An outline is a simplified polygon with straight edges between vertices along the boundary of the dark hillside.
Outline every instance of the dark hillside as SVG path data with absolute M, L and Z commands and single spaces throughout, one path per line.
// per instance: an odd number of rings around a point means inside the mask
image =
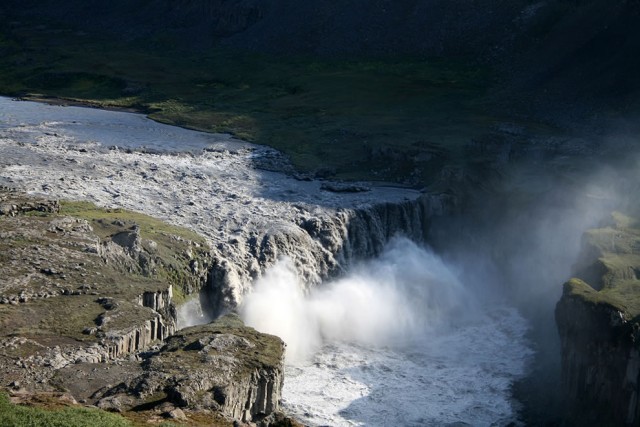
M 32 24 L 52 28 L 75 29 L 79 39 L 98 35 L 117 41 L 139 44 L 140 48 L 202 51 L 221 46 L 243 51 L 328 57 L 420 57 L 461 58 L 500 66 L 505 79 L 512 82 L 502 96 L 528 113 L 546 111 L 551 105 L 553 113 L 584 118 L 600 113 L 634 112 L 640 108 L 636 99 L 640 84 L 640 2 L 633 0 L 611 2 L 603 0 L 548 0 L 544 1 L 510 0 L 415 0 L 398 2 L 383 0 L 319 0 L 312 2 L 285 0 L 183 0 L 179 1 L 161 0 L 70 0 L 62 2 L 51 0 L 5 0 L 0 7 L 3 26 L 11 28 Z
M 640 85 L 640 1 L 622 1 L 612 2 L 592 0 L 588 1 L 555 1 L 540 9 L 538 21 L 528 29 L 528 37 L 521 38 L 521 43 L 512 71 L 516 83 L 511 89 L 522 90 L 531 95 L 539 110 L 552 106 L 551 111 L 556 114 L 561 112 L 571 119 L 589 117 L 599 119 L 628 114 L 635 115 L 640 113 L 639 93 Z
M 385 0 L 355 0 L 302 2 L 290 0 L 217 0 L 213 1 L 193 0 L 172 1 L 168 0 L 127 1 L 73 0 L 62 2 L 50 0 L 34 0 L 22 1 L 8 0 L 5 5 L 8 15 L 20 20 L 39 20 L 49 25 L 66 25 L 86 32 L 105 33 L 122 40 L 136 40 L 194 49 L 208 48 L 219 44 L 271 53 L 369 56 L 374 55 L 486 55 L 510 42 L 510 35 L 519 26 L 518 18 L 528 1 L 461 0 L 416 0 L 397 2 Z

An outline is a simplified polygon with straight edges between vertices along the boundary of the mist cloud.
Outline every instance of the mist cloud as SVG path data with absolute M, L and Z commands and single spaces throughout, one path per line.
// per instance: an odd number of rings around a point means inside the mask
M 472 300 L 454 272 L 436 255 L 404 238 L 397 238 L 392 241 L 380 257 L 357 266 L 345 277 L 314 289 L 306 294 L 291 262 L 284 258 L 254 284 L 254 291 L 244 299 L 239 311 L 245 323 L 259 330 L 280 336 L 287 344 L 287 360 L 292 361 L 308 358 L 323 342 L 344 341 L 371 346 L 401 345 L 408 340 L 433 328 L 441 330 L 462 319 L 471 312 Z

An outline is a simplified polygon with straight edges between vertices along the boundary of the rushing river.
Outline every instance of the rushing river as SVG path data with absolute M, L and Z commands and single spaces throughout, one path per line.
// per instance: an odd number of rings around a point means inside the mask
M 517 403 L 511 398 L 511 384 L 526 373 L 532 351 L 525 337 L 527 324 L 514 308 L 486 296 L 480 283 L 462 283 L 453 267 L 428 250 L 405 239 L 396 239 L 379 258 L 352 267 L 346 276 L 307 292 L 286 258 L 270 270 L 256 283 L 240 309 L 245 321 L 260 330 L 280 335 L 287 343 L 287 368 L 283 401 L 285 410 L 311 425 L 441 425 L 463 422 L 474 426 L 507 424 L 517 418 Z M 215 242 L 226 242 L 241 224 L 262 227 L 280 221 L 293 221 L 291 204 L 306 197 L 306 203 L 336 206 L 366 202 L 366 197 L 394 201 L 416 196 L 408 190 L 379 189 L 359 194 L 335 194 L 321 191 L 318 182 L 299 182 L 281 174 L 254 171 L 253 161 L 257 151 L 241 151 L 246 145 L 225 135 L 210 135 L 155 123 L 140 115 L 72 107 L 56 107 L 28 102 L 16 102 L 0 97 L 0 179 L 24 189 L 69 198 L 88 198 L 99 204 L 139 210 L 196 230 Z M 222 145 L 227 151 L 201 153 L 203 147 Z M 170 151 L 188 151 L 192 154 L 172 155 Z
M 509 424 L 517 419 L 517 403 L 511 398 L 511 384 L 525 374 L 532 352 L 526 339 L 527 324 L 514 308 L 482 298 L 482 289 L 469 289 L 439 257 L 405 239 L 395 239 L 380 257 L 353 268 L 349 275 L 304 294 L 293 268 L 285 262 L 276 266 L 256 283 L 253 294 L 246 299 L 241 311 L 246 322 L 260 330 L 282 336 L 288 345 L 287 368 L 284 393 L 285 409 L 311 425 L 419 426 L 464 423 L 476 426 Z

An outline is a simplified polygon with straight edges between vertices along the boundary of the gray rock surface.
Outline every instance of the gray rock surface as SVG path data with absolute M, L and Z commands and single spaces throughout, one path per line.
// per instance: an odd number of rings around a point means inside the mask
M 17 381 L 25 385 L 46 388 L 56 370 L 78 363 L 95 363 L 108 362 L 143 351 L 175 332 L 177 316 L 173 301 L 173 286 L 179 287 L 182 294 L 193 288 L 198 290 L 206 283 L 207 271 L 193 273 L 189 267 L 191 259 L 199 259 L 203 265 L 208 265 L 209 252 L 197 243 L 183 240 L 180 245 L 171 241 L 171 250 L 161 241 L 152 246 L 149 239 L 135 234 L 139 247 L 134 251 L 111 251 L 111 237 L 99 237 L 99 233 L 111 233 L 115 236 L 131 233 L 130 224 L 120 221 L 106 224 L 45 211 L 36 210 L 37 215 L 27 214 L 0 217 L 0 320 L 0 346 L 1 384 Z M 0 199 L 9 201 L 18 213 L 30 213 L 33 206 L 59 207 L 57 203 L 32 198 L 18 192 L 0 189 Z M 183 257 L 184 276 L 180 276 L 179 252 L 191 250 L 191 258 Z M 154 246 L 159 253 L 151 253 L 144 249 Z M 142 267 L 154 265 L 152 270 Z
M 165 405 L 168 401 L 174 406 L 200 411 L 210 410 L 220 412 L 229 418 L 247 422 L 261 421 L 279 411 L 280 399 L 284 376 L 284 343 L 277 337 L 259 333 L 251 328 L 246 327 L 236 315 L 228 315 L 212 323 L 183 329 L 167 339 L 162 349 L 150 357 L 142 364 L 143 372 L 139 376 L 125 381 L 102 394 L 97 403 L 98 407 L 123 410 L 145 403 L 149 404 L 150 397 L 154 396 L 155 405 Z

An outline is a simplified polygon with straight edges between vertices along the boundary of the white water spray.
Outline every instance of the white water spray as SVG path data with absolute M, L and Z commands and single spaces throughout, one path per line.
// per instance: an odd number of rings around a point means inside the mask
M 177 314 L 177 327 L 180 329 L 195 325 L 205 324 L 212 320 L 202 309 L 201 300 L 197 297 L 195 297 L 178 307 Z
M 469 298 L 464 297 L 465 289 L 453 273 L 437 256 L 405 239 L 395 239 L 379 258 L 356 267 L 347 277 L 324 285 L 305 294 L 291 262 L 284 258 L 255 283 L 253 292 L 246 297 L 239 311 L 245 323 L 259 330 L 280 336 L 287 344 L 287 358 L 289 362 L 307 358 L 324 342 L 349 342 L 369 346 L 402 345 L 406 340 L 433 328 L 443 329 L 469 311 L 470 305 Z
M 306 424 L 342 426 L 365 425 L 441 425 L 460 422 L 472 425 L 505 425 L 516 419 L 510 392 L 511 383 L 524 374 L 531 352 L 524 337 L 528 326 L 515 309 L 479 297 L 481 292 L 463 286 L 456 274 L 441 258 L 405 239 L 394 239 L 379 257 L 355 267 L 346 277 L 323 285 L 306 293 L 290 261 L 282 260 L 255 283 L 253 292 L 246 297 L 240 311 L 245 323 L 259 330 L 280 336 L 287 344 L 287 372 L 282 402 L 287 411 Z

